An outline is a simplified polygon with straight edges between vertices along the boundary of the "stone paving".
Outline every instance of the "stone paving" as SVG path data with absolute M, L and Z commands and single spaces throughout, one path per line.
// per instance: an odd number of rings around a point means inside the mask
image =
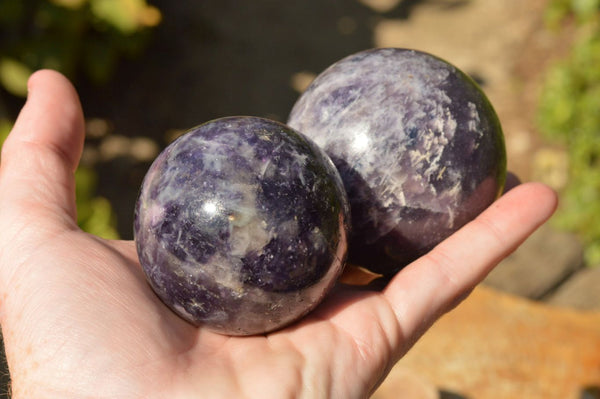
M 587 310 L 595 309 L 600 310 L 600 267 L 586 266 L 583 262 L 583 249 L 577 238 L 570 234 L 558 231 L 549 226 L 544 226 L 530 237 L 523 245 L 491 272 L 483 283 L 487 285 L 512 294 L 558 306 L 570 307 Z
M 600 267 L 582 269 L 578 271 L 567 280 L 547 298 L 548 304 L 564 306 L 586 310 L 600 310 Z

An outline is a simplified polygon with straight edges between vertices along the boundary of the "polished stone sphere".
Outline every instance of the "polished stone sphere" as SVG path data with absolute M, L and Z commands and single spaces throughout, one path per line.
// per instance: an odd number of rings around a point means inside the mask
M 156 159 L 145 176 L 135 210 L 134 232 L 139 258 L 151 286 L 165 304 L 187 321 L 229 335 L 260 334 L 280 328 L 298 319 L 314 308 L 324 297 L 341 273 L 346 256 L 349 227 L 349 205 L 339 174 L 328 156 L 310 140 L 281 123 L 254 117 L 229 117 L 208 122 L 189 131 L 166 148 Z
M 408 49 L 385 48 L 368 50 L 349 56 L 334 64 L 319 75 L 297 101 L 289 117 L 288 124 L 311 138 L 327 152 L 339 170 L 351 203 L 353 226 L 349 249 L 349 261 L 389 277 L 428 251 L 488 207 L 502 191 L 506 173 L 506 157 L 503 134 L 497 115 L 483 92 L 473 80 L 454 66 L 430 54 Z

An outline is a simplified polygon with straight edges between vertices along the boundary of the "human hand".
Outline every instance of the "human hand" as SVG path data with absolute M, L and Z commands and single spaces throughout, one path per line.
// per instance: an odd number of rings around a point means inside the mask
M 53 71 L 40 71 L 30 78 L 28 100 L 2 150 L 0 168 L 0 317 L 11 376 L 13 398 L 277 398 L 288 397 L 325 398 L 363 398 L 372 393 L 393 365 L 435 320 L 458 304 L 500 260 L 508 255 L 551 215 L 556 205 L 556 196 L 548 187 L 535 183 L 522 184 L 506 193 L 481 215 L 417 261 L 403 269 L 381 292 L 361 290 L 339 285 L 320 307 L 296 324 L 265 336 L 227 337 L 191 325 L 174 315 L 152 292 L 139 265 L 133 242 L 104 240 L 81 231 L 76 224 L 73 174 L 83 148 L 84 120 L 76 91 L 64 77 Z

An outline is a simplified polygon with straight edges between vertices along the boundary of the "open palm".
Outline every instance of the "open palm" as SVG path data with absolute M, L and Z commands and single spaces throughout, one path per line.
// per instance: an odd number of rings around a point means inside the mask
M 553 192 L 541 184 L 524 184 L 508 192 L 480 216 L 422 258 L 402 270 L 381 293 L 338 286 L 323 304 L 299 323 L 265 336 L 227 337 L 190 325 L 173 314 L 154 294 L 145 280 L 132 242 L 104 240 L 81 231 L 75 223 L 74 174 L 83 144 L 83 116 L 76 92 L 63 76 L 51 71 L 40 71 L 30 78 L 28 100 L 2 150 L 0 169 L 0 318 L 12 380 L 13 398 L 255 398 L 368 398 L 393 365 L 437 318 L 458 304 L 487 273 L 551 215 L 557 202 Z

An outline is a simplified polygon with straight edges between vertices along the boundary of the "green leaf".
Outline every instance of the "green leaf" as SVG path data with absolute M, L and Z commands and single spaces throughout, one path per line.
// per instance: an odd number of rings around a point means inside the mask
M 572 0 L 571 3 L 572 8 L 576 16 L 582 20 L 588 20 L 593 17 L 595 13 L 597 13 L 598 9 L 600 5 L 600 0 Z
M 147 5 L 145 0 L 90 0 L 90 4 L 92 12 L 95 16 L 112 26 L 124 34 L 132 34 L 144 27 L 151 26 L 155 26 L 160 20 L 160 13 L 156 8 Z
M 92 197 L 97 185 L 97 179 L 96 174 L 93 169 L 80 166 L 75 172 L 76 192 L 76 199 L 78 203 L 80 202 L 82 203 L 88 201 Z
M 27 96 L 27 82 L 32 72 L 25 64 L 12 58 L 5 57 L 0 59 L 0 82 L 5 89 L 12 94 L 23 97 Z
M 108 239 L 116 239 L 119 237 L 116 228 L 116 217 L 109 201 L 105 197 L 96 196 L 97 176 L 93 169 L 84 167 L 80 167 L 75 171 L 76 193 L 77 217 L 78 225 L 86 232 Z
M 82 229 L 87 232 L 100 237 L 108 239 L 118 239 L 119 237 L 115 227 L 115 219 L 110 202 L 106 198 L 100 197 L 95 197 L 88 203 L 89 209 L 88 207 L 89 212 L 84 220 L 78 220 L 79 224 Z
M 7 119 L 2 118 L 4 119 L 0 119 L 0 149 L 1 149 L 4 142 L 8 136 L 13 127 L 13 123 Z

